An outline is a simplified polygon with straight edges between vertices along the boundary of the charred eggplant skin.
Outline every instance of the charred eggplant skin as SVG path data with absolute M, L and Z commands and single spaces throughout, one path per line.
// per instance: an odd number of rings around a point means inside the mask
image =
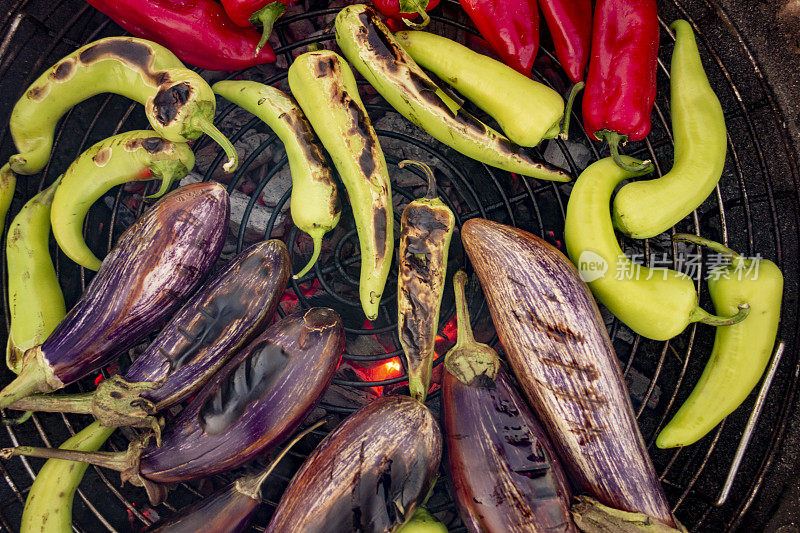
M 32 348 L 25 353 L 21 375 L 0 394 L 0 407 L 4 407 L 33 392 L 49 392 L 63 387 L 95 371 L 162 325 L 197 287 L 219 256 L 227 231 L 229 212 L 229 197 L 224 187 L 215 182 L 203 182 L 182 187 L 163 197 L 135 223 L 123 233 L 80 299 L 42 345 Z
M 233 485 L 229 485 L 204 498 L 191 506 L 146 530 L 149 533 L 195 533 L 199 532 L 210 533 L 238 533 L 246 531 L 261 501 L 236 492 Z
M 291 314 L 271 326 L 228 362 L 206 385 L 172 423 L 164 434 L 162 446 L 149 445 L 140 457 L 139 472 L 141 477 L 156 483 L 171 483 L 204 477 L 236 467 L 280 445 L 299 425 L 315 405 L 330 382 L 341 358 L 344 348 L 344 331 L 340 316 L 329 308 L 312 308 L 304 312 Z
M 510 364 L 525 396 L 547 431 L 576 487 L 612 507 L 631 512 L 641 512 L 674 527 L 675 522 L 639 431 L 617 358 L 594 299 L 573 265 L 554 247 L 527 232 L 488 220 L 472 219 L 462 227 L 462 241 L 481 283 L 493 319 Z
M 266 533 L 293 533 L 299 531 L 306 533 L 341 531 L 392 532 L 410 519 L 432 486 L 441 457 L 442 437 L 437 422 L 424 404 L 405 396 L 380 397 L 355 412 L 321 442 L 292 479 L 266 529 Z

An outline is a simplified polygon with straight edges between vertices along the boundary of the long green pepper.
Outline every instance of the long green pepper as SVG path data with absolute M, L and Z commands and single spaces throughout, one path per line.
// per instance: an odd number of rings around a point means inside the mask
M 230 142 L 213 124 L 216 102 L 213 91 L 200 75 L 186 68 L 172 52 L 156 43 L 132 37 L 110 37 L 87 44 L 60 60 L 37 79 L 15 105 L 10 120 L 9 127 L 16 146 L 20 153 L 11 156 L 9 163 L 16 173 L 25 175 L 39 172 L 47 163 L 52 149 L 56 124 L 68 109 L 92 96 L 102 93 L 119 94 L 145 105 L 146 115 L 155 132 L 171 142 L 185 142 L 195 140 L 205 132 L 225 150 L 228 160 L 222 168 L 231 173 L 238 164 L 238 155 Z
M 690 445 L 704 436 L 746 399 L 763 375 L 774 347 L 779 322 L 783 289 L 783 274 L 774 263 L 765 259 L 747 259 L 723 245 L 694 235 L 678 234 L 673 239 L 705 246 L 727 258 L 731 262 L 712 271 L 708 283 L 710 295 L 717 313 L 724 314 L 735 312 L 738 307 L 745 303 L 749 305 L 751 310 L 747 319 L 736 325 L 717 327 L 712 353 L 698 382 L 685 402 L 657 437 L 656 444 L 660 449 Z
M 609 206 L 613 190 L 623 180 L 635 177 L 636 173 L 624 170 L 609 157 L 596 162 L 586 168 L 576 181 L 569 199 L 565 223 L 565 239 L 568 256 L 577 267 L 597 299 L 633 331 L 645 337 L 656 340 L 666 340 L 680 334 L 690 322 L 700 322 L 712 325 L 730 325 L 745 319 L 750 309 L 744 304 L 728 316 L 714 316 L 699 307 L 697 294 L 693 281 L 685 274 L 669 269 L 651 269 L 632 262 L 622 251 L 615 235 Z M 623 162 L 633 165 L 637 160 L 621 155 Z
M 376 319 L 391 264 L 394 245 L 394 225 L 391 186 L 386 163 L 377 135 L 360 98 L 355 78 L 346 61 L 336 53 L 326 50 L 305 53 L 296 58 L 289 69 L 288 78 L 291 91 L 329 154 L 347 190 L 358 233 L 361 253 L 361 271 L 359 289 L 362 307 L 369 321 Z
M 185 177 L 194 165 L 194 154 L 186 143 L 166 141 L 154 131 L 136 130 L 109 137 L 95 144 L 79 156 L 65 172 L 53 200 L 51 212 L 52 229 L 57 242 L 66 255 L 81 266 L 97 271 L 102 263 L 86 245 L 82 233 L 84 219 L 91 205 L 114 186 L 133 181 L 161 179 L 160 190 L 152 197 L 158 197 L 167 192 L 174 181 Z
M 56 189 L 61 181 L 60 177 L 49 187 L 36 195 L 24 205 L 10 225 L 6 245 L 6 253 L 8 272 L 8 294 L 10 314 L 10 326 L 7 345 L 6 362 L 9 368 L 18 374 L 22 367 L 22 357 L 25 351 L 43 342 L 61 321 L 66 313 L 64 298 L 50 254 L 49 243 L 51 206 Z
M 297 227 L 311 236 L 314 246 L 311 260 L 293 277 L 300 278 L 312 268 L 321 253 L 323 235 L 337 226 L 340 218 L 341 208 L 333 172 L 320 142 L 298 104 L 292 97 L 274 87 L 251 81 L 220 81 L 212 86 L 214 92 L 260 118 L 278 135 L 285 147 L 292 177 L 291 214 L 292 220 Z M 277 2 L 272 5 L 283 5 Z
M 533 152 L 514 143 L 470 114 L 439 88 L 403 48 L 372 8 L 360 4 L 347 6 L 339 12 L 335 20 L 336 40 L 344 55 L 387 102 L 405 117 L 444 144 L 473 159 L 504 170 L 539 179 L 558 181 L 570 181 L 570 177 L 566 172 L 536 158 Z
M 674 141 L 674 165 L 668 173 L 657 179 L 639 181 L 625 185 L 616 195 L 613 204 L 615 226 L 624 233 L 639 239 L 652 237 L 666 231 L 692 212 L 713 192 L 722 175 L 726 157 L 727 134 L 723 109 L 706 76 L 691 26 L 684 19 L 671 23 L 676 39 L 671 65 L 670 79 L 672 128 Z

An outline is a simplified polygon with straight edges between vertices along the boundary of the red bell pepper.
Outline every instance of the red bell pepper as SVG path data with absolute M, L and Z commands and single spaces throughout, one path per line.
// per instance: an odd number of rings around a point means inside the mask
M 427 13 L 438 6 L 440 0 L 374 0 L 374 5 L 376 9 L 382 16 L 386 17 L 387 26 L 393 31 L 397 31 L 403 28 L 403 24 L 417 29 L 421 29 L 428 25 L 430 19 Z M 418 15 L 422 17 L 422 21 L 419 23 L 412 22 Z
M 242 29 L 233 24 L 220 5 L 212 0 L 86 0 L 89 4 L 108 16 L 127 31 L 135 36 L 154 41 L 168 48 L 183 61 L 202 69 L 230 71 L 245 69 L 255 65 L 274 62 L 276 58 L 271 47 L 267 47 L 254 56 L 253 51 L 259 40 L 259 34 L 253 29 Z
M 592 11 L 591 0 L 539 0 L 542 12 L 553 39 L 556 55 L 568 77 L 574 84 L 583 80 L 589 57 L 592 29 Z
M 651 116 L 656 94 L 656 80 L 659 38 L 659 29 L 656 0 L 598 0 L 595 7 L 591 57 L 583 101 L 583 117 L 586 130 L 594 139 L 608 142 L 612 156 L 621 167 L 632 171 L 643 170 L 651 163 L 647 160 L 640 165 L 626 165 L 619 158 L 618 146 L 630 140 L 636 141 L 646 137 L 651 127 Z
M 256 48 L 257 54 L 265 44 L 271 33 L 275 22 L 286 10 L 288 6 L 292 4 L 295 0 L 220 0 L 225 11 L 234 23 L 242 27 L 262 26 L 262 36 Z
M 539 20 L 537 0 L 459 0 L 461 4 L 481 34 L 505 63 L 529 77 L 538 50 L 539 40 Z

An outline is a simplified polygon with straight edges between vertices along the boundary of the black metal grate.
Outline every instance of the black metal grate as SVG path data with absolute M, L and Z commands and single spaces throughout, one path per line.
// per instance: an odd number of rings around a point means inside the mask
M 667 22 L 684 17 L 693 24 L 711 82 L 722 102 L 729 128 L 729 153 L 724 175 L 715 195 L 677 229 L 714 237 L 745 253 L 760 253 L 783 266 L 786 284 L 781 335 L 788 345 L 732 491 L 725 505 L 714 506 L 756 394 L 709 436 L 686 450 L 658 450 L 652 445 L 656 434 L 687 395 L 702 370 L 713 341 L 712 329 L 694 325 L 669 343 L 641 339 L 609 315 L 607 323 L 630 386 L 640 426 L 670 500 L 680 520 L 693 531 L 733 530 L 742 519 L 766 475 L 782 437 L 797 386 L 797 341 L 798 183 L 797 158 L 775 100 L 746 44 L 721 7 L 710 0 L 673 0 L 661 3 L 662 37 L 659 89 L 652 133 L 646 141 L 629 145 L 629 154 L 654 159 L 659 174 L 669 170 L 672 153 L 668 97 L 668 66 L 673 44 Z M 405 121 L 362 83 L 362 94 L 381 139 L 392 174 L 396 223 L 406 202 L 421 195 L 424 180 L 412 170 L 396 168 L 397 161 L 413 156 L 434 166 L 441 195 L 455 212 L 459 227 L 468 218 L 484 217 L 522 227 L 561 247 L 563 240 L 564 211 L 571 186 L 523 179 L 469 160 L 438 143 Z M 364 382 L 370 368 L 401 354 L 396 336 L 395 284 L 396 266 L 390 276 L 379 318 L 367 327 L 356 296 L 359 262 L 356 234 L 346 206 L 338 229 L 325 237 L 327 248 L 313 270 L 301 280 L 291 282 L 285 305 L 329 305 L 343 314 L 348 338 L 346 360 L 322 406 L 329 413 L 343 416 L 380 387 L 402 387 L 403 375 Z M 195 144 L 201 179 L 224 179 L 230 193 L 238 191 L 242 220 L 226 251 L 230 255 L 255 239 L 278 236 L 290 245 L 295 269 L 305 264 L 308 239 L 285 218 L 291 191 L 285 180 L 289 168 L 281 144 L 262 123 L 220 99 L 217 121 L 232 140 L 248 145 L 241 167 L 231 178 L 221 178 L 219 168 L 224 156 L 203 139 Z M 13 103 L 40 71 L 85 42 L 122 32 L 115 24 L 79 0 L 20 0 L 0 11 L 0 120 L 6 125 Z M 136 529 L 194 500 L 237 473 L 175 487 L 164 505 L 151 509 L 142 490 L 128 486 L 119 488 L 117 474 L 89 468 L 74 508 L 75 531 Z M 141 107 L 114 95 L 99 95 L 71 110 L 59 126 L 52 161 L 40 175 L 19 178 L 12 216 L 36 192 L 48 184 L 86 147 L 116 132 L 147 127 Z M 274 41 L 278 62 L 231 75 L 285 87 L 286 66 L 313 41 L 334 48 L 327 25 L 342 6 L 311 0 L 303 8 L 290 11 L 276 26 Z M 86 238 L 93 250 L 104 251 L 143 209 L 142 192 L 119 188 L 91 209 Z M 26 494 L 42 461 L 32 458 L 0 462 L 0 528 L 17 530 Z M 0 429 L 0 445 L 56 445 L 88 423 L 90 417 L 43 414 L 20 427 Z M 576 113 L 570 142 L 549 142 L 543 155 L 576 173 L 602 155 L 586 136 Z M 291 476 L 322 431 L 300 446 L 269 480 L 255 529 L 261 531 Z M 451 0 L 433 16 L 432 30 L 474 45 L 475 31 Z M 90 278 L 53 247 L 56 265 L 68 304 L 74 303 Z M 478 336 L 497 343 L 483 299 L 472 278 L 470 300 Z M 566 88 L 548 42 L 534 67 L 537 75 L 563 93 Z M 455 531 L 462 530 L 443 481 L 428 506 Z M 625 250 L 648 257 L 664 253 L 674 262 L 673 246 L 657 238 L 646 242 L 624 241 Z M 440 357 L 449 344 L 446 325 L 453 315 L 452 293 L 448 288 L 442 310 L 443 338 L 438 350 Z M 461 267 L 470 270 L 456 234 L 451 251 L 449 274 Z M 110 449 L 123 449 L 133 432 L 121 429 L 108 441 Z M 14 153 L 6 126 L 0 132 L 0 158 Z M 88 378 L 71 389 L 88 391 L 94 384 Z M 7 319 L 5 272 L 2 268 L 4 315 Z M 704 286 L 698 285 L 703 305 L 709 308 Z M 430 406 L 438 413 L 438 394 L 433 393 Z M 7 371 L 0 374 L 2 384 L 11 378 Z

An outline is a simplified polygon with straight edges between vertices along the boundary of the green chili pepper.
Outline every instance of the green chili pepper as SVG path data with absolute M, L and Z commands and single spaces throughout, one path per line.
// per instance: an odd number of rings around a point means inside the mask
M 40 470 L 36 477 L 26 500 L 21 521 L 20 533 L 72 533 L 72 509 L 74 494 L 89 464 L 59 459 L 49 459 Z M 78 451 L 97 451 L 116 429 L 103 427 L 96 421 L 63 443 L 59 448 Z
M 321 50 L 306 53 L 296 58 L 289 69 L 288 78 L 291 91 L 329 154 L 347 190 L 358 232 L 361 253 L 360 298 L 366 316 L 371 320 L 377 318 L 379 305 L 391 264 L 394 244 L 392 195 L 387 166 L 378 138 L 360 98 L 354 76 L 346 61 L 334 52 Z
M 565 222 L 565 240 L 568 254 L 597 299 L 633 331 L 649 339 L 666 340 L 680 334 L 690 322 L 701 322 L 712 325 L 729 325 L 743 320 L 749 311 L 745 304 L 735 313 L 723 317 L 711 315 L 698 306 L 694 282 L 685 274 L 669 269 L 651 269 L 632 262 L 622 251 L 614 233 L 609 206 L 612 193 L 618 183 L 646 172 L 629 172 L 618 166 L 612 158 L 605 158 L 587 167 L 577 180 L 570 195 Z M 634 164 L 634 158 L 622 156 L 623 162 Z
M 420 31 L 402 31 L 395 34 L 396 39 L 415 62 L 455 88 L 462 95 L 477 105 L 495 119 L 510 140 L 522 146 L 530 147 L 538 145 L 544 138 L 555 138 L 559 134 L 561 118 L 565 116 L 565 106 L 562 97 L 554 90 L 489 57 L 475 52 L 460 43 L 432 33 Z
M 146 116 L 154 130 L 165 139 L 175 142 L 183 142 L 195 140 L 205 133 L 222 146 L 229 159 L 223 168 L 230 173 L 238 165 L 238 156 L 231 143 L 213 124 L 216 102 L 210 86 L 195 72 L 188 69 L 167 49 L 153 42 L 131 37 L 109 37 L 86 45 L 65 57 L 41 75 L 29 88 L 16 104 L 12 112 L 9 127 L 16 146 L 20 153 L 12 156 L 9 161 L 13 170 L 20 174 L 33 174 L 40 171 L 48 161 L 52 149 L 56 124 L 68 109 L 92 96 L 102 93 L 114 93 L 122 95 L 145 105 Z
M 114 186 L 133 181 L 161 179 L 160 189 L 153 197 L 161 196 L 167 191 L 174 180 L 183 178 L 194 165 L 194 154 L 186 143 L 166 141 L 153 131 L 137 130 L 113 136 L 97 143 L 78 157 L 66 171 L 53 199 L 51 217 L 53 233 L 60 247 L 69 258 L 83 267 L 97 271 L 102 263 L 89 249 L 82 237 L 83 221 L 91 205 Z
M 39 193 L 26 203 L 10 225 L 6 245 L 6 252 L 8 271 L 8 291 L 10 314 L 10 325 L 7 345 L 6 362 L 9 368 L 17 374 L 22 367 L 22 357 L 25 351 L 43 342 L 55 328 L 66 314 L 64 299 L 50 254 L 49 245 L 51 206 L 56 189 L 61 181 L 61 176 L 51 186 Z
M 666 231 L 692 212 L 712 193 L 721 177 L 726 158 L 727 138 L 725 120 L 721 104 L 712 89 L 705 74 L 693 32 L 689 23 L 678 19 L 670 26 L 677 36 L 671 64 L 671 109 L 674 144 L 674 163 L 672 169 L 661 178 L 631 183 L 621 188 L 614 200 L 614 224 L 621 231 L 636 238 L 648 238 Z
M 255 115 L 267 124 L 283 142 L 286 150 L 292 177 L 291 215 L 293 222 L 298 228 L 311 236 L 314 246 L 312 257 L 303 269 L 295 275 L 296 280 L 306 274 L 316 262 L 321 251 L 323 235 L 337 226 L 340 218 L 341 208 L 334 176 L 323 148 L 305 116 L 295 100 L 277 88 L 251 81 L 219 81 L 212 88 L 214 92 Z
M 429 513 L 425 508 L 419 507 L 415 511 L 410 520 L 401 526 L 396 533 L 447 533 L 447 527 Z
M 679 234 L 672 237 L 677 241 L 683 241 L 705 246 L 727 258 L 731 264 L 721 265 L 712 271 L 708 283 L 711 298 L 717 313 L 732 313 L 745 302 L 751 309 L 749 317 L 739 324 L 717 328 L 712 353 L 700 379 L 688 398 L 658 436 L 656 444 L 660 449 L 690 445 L 703 437 L 744 401 L 762 377 L 774 347 L 780 315 L 784 276 L 774 263 L 763 258 L 746 259 L 724 245 L 693 235 Z
M 537 159 L 531 151 L 517 145 L 470 114 L 445 93 L 424 73 L 381 21 L 375 11 L 364 5 L 350 5 L 341 10 L 335 20 L 336 40 L 344 55 L 379 93 L 402 115 L 444 144 L 476 160 L 505 170 L 540 179 L 569 182 L 570 178 L 564 171 Z
M 441 302 L 444 290 L 449 247 L 455 223 L 455 215 L 436 194 L 436 184 L 433 172 L 428 165 L 414 161 L 401 161 L 400 167 L 411 164 L 421 167 L 428 178 L 428 190 L 426 196 L 409 203 L 402 213 L 398 262 L 398 334 L 402 348 L 406 357 L 410 392 L 412 397 L 424 402 L 429 390 Z
M 0 234 L 1 234 L 5 224 L 5 219 L 13 199 L 16 182 L 16 175 L 11 169 L 9 164 L 5 164 L 0 169 Z

